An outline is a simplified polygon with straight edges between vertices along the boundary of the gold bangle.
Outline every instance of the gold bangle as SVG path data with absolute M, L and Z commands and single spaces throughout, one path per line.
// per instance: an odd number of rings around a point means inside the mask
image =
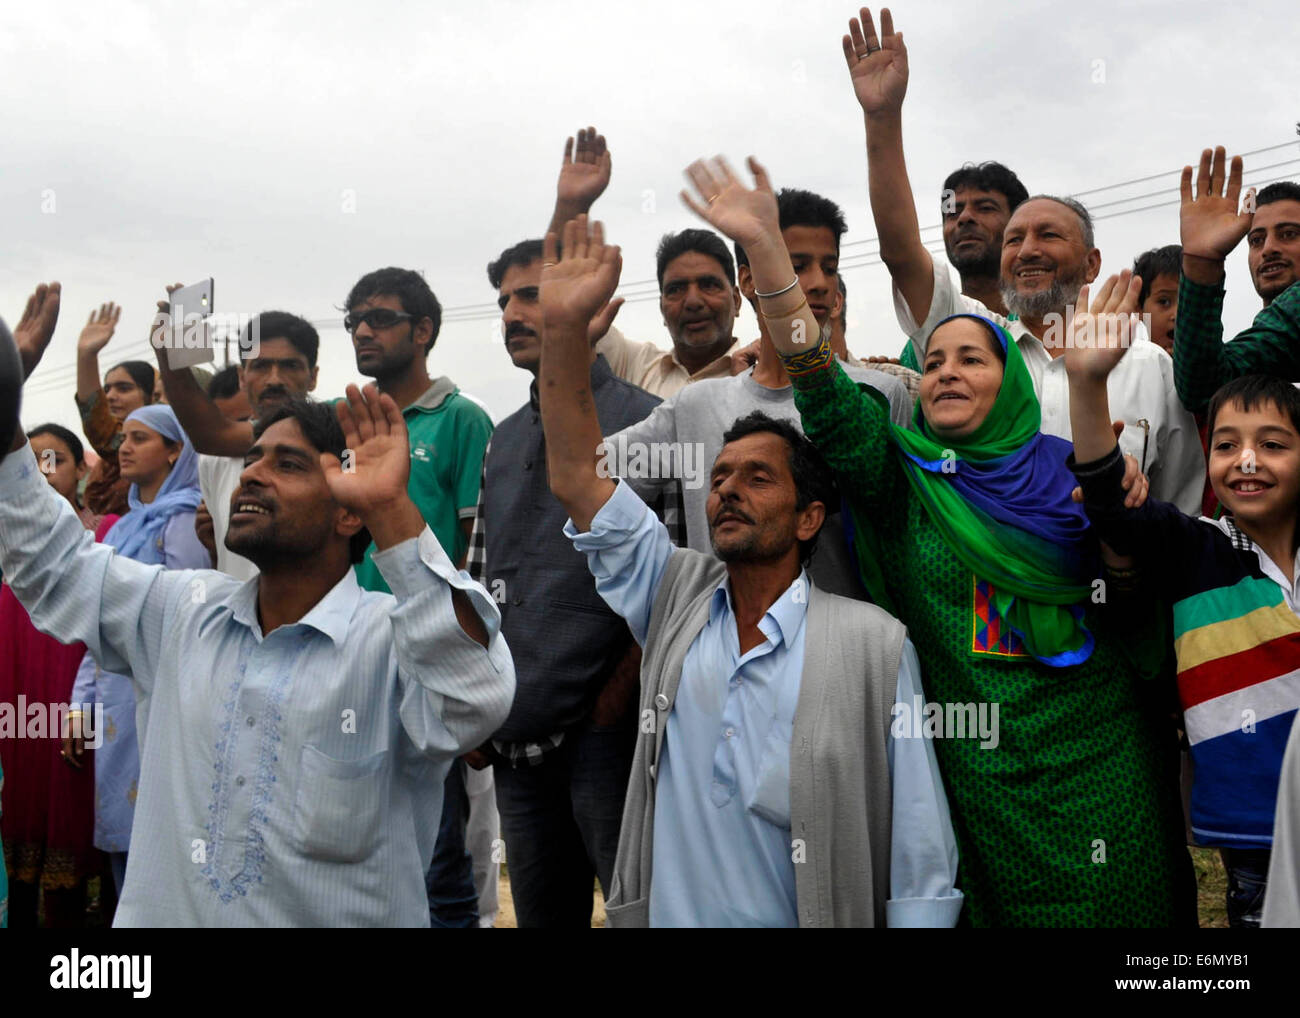
M 787 311 L 777 314 L 770 315 L 760 309 L 759 314 L 766 319 L 770 320 L 789 317 L 797 313 L 803 308 L 808 306 L 808 302 L 805 295 L 799 304 Z
M 74 710 L 66 713 L 65 717 L 69 719 L 73 718 L 77 718 L 84 717 L 84 711 L 80 710 Z

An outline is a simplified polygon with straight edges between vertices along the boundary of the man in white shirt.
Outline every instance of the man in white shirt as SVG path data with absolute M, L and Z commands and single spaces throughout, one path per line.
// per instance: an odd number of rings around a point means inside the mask
M 667 350 L 653 342 L 631 340 L 610 325 L 623 299 L 614 300 L 592 321 L 593 336 L 600 338 L 595 350 L 605 357 L 614 375 L 666 400 L 694 381 L 733 375 L 733 355 L 741 346 L 732 333 L 741 298 L 734 267 L 724 242 L 709 230 L 691 229 L 663 236 L 656 255 L 661 313 L 673 345 Z M 603 136 L 590 127 L 568 139 L 557 184 L 557 198 L 548 232 L 562 233 L 565 222 L 587 212 L 608 186 L 612 161 Z
M 228 537 L 261 571 L 242 585 L 219 572 L 144 566 L 93 542 L 66 502 L 47 486 L 21 429 L 0 461 L 0 567 L 39 628 L 67 642 L 82 641 L 98 662 L 131 677 L 140 712 L 141 772 L 131 857 L 115 922 L 121 926 L 425 926 L 430 922 L 423 879 L 438 828 L 444 777 L 456 758 L 501 725 L 514 695 L 514 670 L 494 602 L 484 589 L 453 567 L 407 493 L 410 459 L 406 425 L 394 401 L 371 385 L 363 393 L 350 385 L 346 409 L 292 400 L 263 421 L 248 451 Z M 361 591 L 352 567 L 370 541 L 394 595 Z M 20 341 L 24 374 L 33 371 L 53 330 Z
M 936 324 L 950 315 L 969 312 L 984 315 L 1004 326 L 1016 341 L 1030 371 L 1042 408 L 1042 432 L 1070 440 L 1068 385 L 1064 369 L 1065 321 L 1082 285 L 1096 280 L 1102 263 L 1086 208 L 1069 199 L 1038 195 L 1019 204 L 1002 233 L 1001 294 L 1009 313 L 1004 316 L 962 293 L 946 266 L 937 263 L 922 243 L 902 146 L 901 111 L 908 80 L 907 50 L 886 13 L 879 39 L 869 16 L 854 39 L 846 36 L 845 52 L 855 92 L 865 114 L 871 204 L 883 260 L 892 276 L 897 316 L 923 372 L 926 340 Z M 1108 381 L 1110 406 L 1116 420 L 1125 423 L 1118 442 L 1150 478 L 1152 496 L 1197 514 L 1207 466 L 1193 419 L 1177 400 L 1171 358 L 1155 344 L 1142 340 L 1135 343 Z
M 614 374 L 663 399 L 673 397 L 690 383 L 706 379 L 730 377 L 734 370 L 732 356 L 739 344 L 733 334 L 741 299 L 734 263 L 725 243 L 712 231 L 694 228 L 663 236 L 656 253 L 661 315 L 673 344 L 668 352 L 651 343 L 630 341 L 612 326 L 595 348 L 608 361 Z

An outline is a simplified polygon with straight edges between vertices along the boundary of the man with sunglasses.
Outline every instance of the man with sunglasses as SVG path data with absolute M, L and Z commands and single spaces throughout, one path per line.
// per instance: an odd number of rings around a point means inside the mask
M 374 378 L 380 392 L 390 395 L 402 410 L 411 438 L 410 494 L 453 563 L 462 564 L 468 547 L 485 450 L 492 431 L 490 416 L 476 403 L 462 394 L 447 377 L 431 378 L 426 361 L 440 329 L 442 308 L 423 277 L 414 271 L 388 267 L 367 274 L 355 284 L 347 298 L 345 325 L 352 338 L 358 372 Z M 382 578 L 368 556 L 357 569 L 359 582 L 368 589 L 385 590 Z
M 345 302 L 345 326 L 352 338 L 358 372 L 374 378 L 380 392 L 389 395 L 402 410 L 410 438 L 411 468 L 407 492 L 452 562 L 463 566 L 477 504 L 481 469 L 493 426 L 487 413 L 445 377 L 430 378 L 426 360 L 440 330 L 442 308 L 422 275 L 411 270 L 389 267 L 366 274 L 354 285 Z M 472 858 L 465 848 L 469 804 L 464 760 L 457 760 L 445 781 L 441 825 L 426 883 L 432 926 L 473 927 L 479 923 Z M 386 592 L 389 588 L 372 559 L 373 543 L 356 569 L 358 582 L 364 589 Z

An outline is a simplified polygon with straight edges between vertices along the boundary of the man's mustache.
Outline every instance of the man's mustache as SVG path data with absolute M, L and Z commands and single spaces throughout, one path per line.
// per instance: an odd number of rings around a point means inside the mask
M 755 522 L 744 513 L 734 508 L 724 508 L 716 514 L 712 523 L 716 527 L 727 518 L 733 518 L 751 525 Z

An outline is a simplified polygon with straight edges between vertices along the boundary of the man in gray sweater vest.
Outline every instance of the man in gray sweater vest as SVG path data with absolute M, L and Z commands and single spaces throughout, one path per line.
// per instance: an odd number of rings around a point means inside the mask
M 544 331 L 539 390 L 551 489 L 571 516 L 565 531 L 587 558 L 601 597 L 624 618 L 643 649 L 640 731 L 627 795 L 607 915 L 611 926 L 709 926 L 954 925 L 963 899 L 954 886 L 957 852 L 932 746 L 924 738 L 892 737 L 893 704 L 921 699 L 917 659 L 901 623 L 872 605 L 825 593 L 811 583 L 802 564 L 834 500 L 833 479 L 806 439 L 789 423 L 754 414 L 732 426 L 712 467 L 708 512 L 714 555 L 673 547 L 663 526 L 627 485 L 598 468 L 601 433 L 590 390 L 587 327 L 616 288 L 621 258 L 582 217 L 565 225 L 562 261 L 552 232 L 547 238 L 540 294 Z

